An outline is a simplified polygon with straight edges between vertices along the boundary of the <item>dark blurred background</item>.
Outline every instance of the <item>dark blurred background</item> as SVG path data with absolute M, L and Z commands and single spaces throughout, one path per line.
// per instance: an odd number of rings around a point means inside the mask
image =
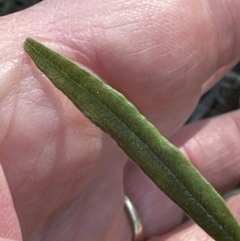
M 41 1 L 41 0 L 8 0 L 0 0 L 0 16 L 6 15 L 14 12 L 22 10 L 35 4 Z

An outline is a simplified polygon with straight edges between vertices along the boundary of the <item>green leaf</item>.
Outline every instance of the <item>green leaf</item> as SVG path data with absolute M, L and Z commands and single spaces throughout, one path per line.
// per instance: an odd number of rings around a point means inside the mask
M 25 49 L 33 60 L 38 68 L 50 79 L 55 86 L 68 96 L 68 97 L 83 114 L 104 131 L 108 133 L 134 162 L 151 178 L 154 183 L 176 203 L 202 228 L 217 241 L 240 241 L 240 226 L 227 207 L 223 199 L 185 157 L 180 151 L 161 135 L 155 127 L 143 116 L 139 112 L 134 105 L 127 100 L 123 95 L 112 88 L 90 72 L 36 41 L 28 37 L 25 43 Z

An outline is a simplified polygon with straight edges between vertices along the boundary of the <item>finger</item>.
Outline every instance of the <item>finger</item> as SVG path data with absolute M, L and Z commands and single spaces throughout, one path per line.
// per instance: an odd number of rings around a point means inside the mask
M 152 181 L 152 180 L 145 175 L 145 173 L 130 160 L 125 167 L 124 183 L 125 191 L 126 195 L 130 198 L 139 213 L 140 218 L 143 224 L 145 239 L 154 235 L 164 233 L 170 230 L 180 224 L 183 219 L 184 215 L 183 211 L 161 191 L 159 189 Z
M 197 122 L 183 127 L 177 134 L 172 137 L 171 141 L 181 149 L 188 158 L 199 170 L 222 194 L 240 182 L 240 151 L 238 146 L 239 140 L 239 126 L 240 110 L 217 117 Z M 126 192 L 138 209 L 144 225 L 147 238 L 155 234 L 163 233 L 171 229 L 177 225 L 182 221 L 183 212 L 162 193 L 158 189 L 140 169 L 130 163 L 126 166 L 125 175 L 125 184 Z
M 202 174 L 221 192 L 225 192 L 234 186 L 239 182 L 240 166 L 240 160 L 239 156 L 240 152 L 238 145 L 239 141 L 239 128 L 240 112 L 239 110 L 216 117 L 200 121 L 183 127 L 172 139 L 175 144 L 179 146 L 182 151 Z
M 168 241 L 172 240 L 183 241 L 189 240 L 194 241 L 213 241 L 213 239 L 209 237 L 206 233 L 195 224 L 194 225 L 191 221 L 182 225 L 178 228 L 168 233 L 161 236 L 155 237 L 148 239 L 148 241 Z M 240 220 L 240 204 L 239 206 L 240 200 L 240 195 L 238 195 L 233 197 L 227 202 L 230 208 L 237 220 Z
M 0 218 L 0 236 L 0 240 L 6 241 L 11 239 L 13 241 L 12 239 L 20 241 L 21 240 L 22 240 L 20 228 L 16 212 L 14 208 L 14 206 L 9 188 L 1 165 L 0 166 Z M 8 239 L 3 239 L 5 238 L 10 238 Z

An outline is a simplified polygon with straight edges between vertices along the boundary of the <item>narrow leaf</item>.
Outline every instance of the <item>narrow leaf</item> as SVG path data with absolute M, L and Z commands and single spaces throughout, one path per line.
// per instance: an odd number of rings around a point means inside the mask
M 56 87 L 66 94 L 79 110 L 95 124 L 110 135 L 133 161 L 152 179 L 155 184 L 175 202 L 201 227 L 211 236 L 218 241 L 240 241 L 240 226 L 227 207 L 223 199 L 215 190 L 183 155 L 179 150 L 163 137 L 153 125 L 143 116 L 139 112 L 134 105 L 127 100 L 123 95 L 112 88 L 90 72 L 36 41 L 32 39 L 28 38 L 25 43 L 25 49 L 33 60 L 38 68 L 49 78 Z

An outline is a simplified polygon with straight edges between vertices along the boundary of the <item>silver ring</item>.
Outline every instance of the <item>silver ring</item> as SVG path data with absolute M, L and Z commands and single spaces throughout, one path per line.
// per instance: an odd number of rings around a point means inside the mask
M 133 241 L 144 241 L 144 239 L 143 226 L 140 218 L 136 209 L 133 205 L 133 204 L 127 196 L 125 196 L 125 202 L 124 200 L 125 208 L 130 219 L 132 224 L 133 234 Z

